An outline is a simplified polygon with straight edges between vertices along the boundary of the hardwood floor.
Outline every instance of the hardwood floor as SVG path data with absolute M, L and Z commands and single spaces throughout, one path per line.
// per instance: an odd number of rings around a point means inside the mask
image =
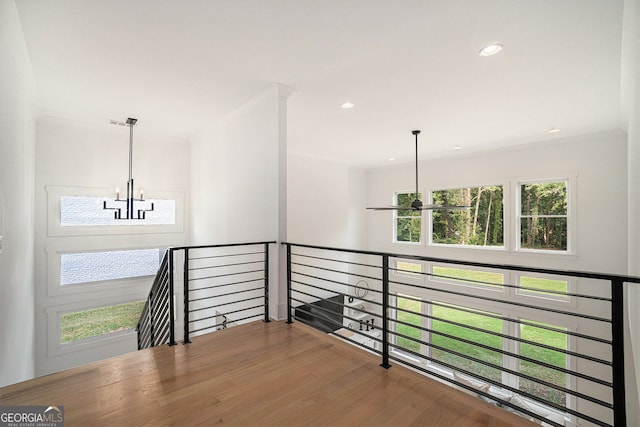
M 298 323 L 290 325 L 283 322 L 256 322 L 195 338 L 190 345 L 164 346 L 125 355 L 5 387 L 0 389 L 0 405 L 64 405 L 65 426 L 140 426 L 144 425 L 209 426 L 219 424 L 239 426 L 475 426 L 530 426 L 534 424 L 473 397 L 396 365 L 387 370 L 380 367 L 378 357 Z

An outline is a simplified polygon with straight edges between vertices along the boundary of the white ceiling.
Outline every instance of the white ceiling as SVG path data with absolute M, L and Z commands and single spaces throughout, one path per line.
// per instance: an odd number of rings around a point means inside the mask
M 16 0 L 35 76 L 40 103 L 45 114 L 97 123 L 137 116 L 139 128 L 187 138 L 277 82 L 295 89 L 289 100 L 289 150 L 361 166 L 386 164 L 391 156 L 400 161 L 411 159 L 413 148 L 412 128 L 422 129 L 421 158 L 454 154 L 452 147 L 462 146 L 461 153 L 620 128 L 620 66 L 623 0 L 167 0 Z M 504 51 L 492 57 L 479 57 L 478 49 L 495 40 L 504 43 Z M 339 108 L 347 99 L 356 105 L 350 111 Z M 561 133 L 547 134 L 551 127 L 561 128 Z

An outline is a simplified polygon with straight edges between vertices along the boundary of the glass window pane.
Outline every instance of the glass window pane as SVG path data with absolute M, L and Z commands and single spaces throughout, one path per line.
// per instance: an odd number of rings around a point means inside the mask
M 567 215 L 567 184 L 564 180 L 560 182 L 550 182 L 521 184 L 521 189 L 520 193 L 521 201 L 521 209 L 522 215 Z
M 422 304 L 420 301 L 416 301 L 417 298 L 411 299 L 398 295 L 397 300 L 397 320 L 405 322 L 413 325 L 420 326 L 421 322 L 421 317 L 420 315 L 408 312 L 422 313 Z M 402 324 L 396 324 L 396 332 L 419 340 L 421 336 L 421 329 Z M 420 344 L 412 340 L 398 336 L 396 339 L 396 344 L 401 347 L 416 352 L 420 352 Z
M 542 296 L 556 297 L 554 298 L 562 297 L 561 295 L 545 293 L 546 292 L 538 292 L 530 289 L 535 289 L 546 290 L 565 293 L 568 291 L 568 282 L 564 280 L 558 280 L 539 277 L 534 277 L 520 276 L 519 282 L 521 287 L 531 288 L 522 291 L 527 292 L 536 293 Z
M 400 216 L 397 220 L 396 236 L 396 240 L 400 242 L 420 242 L 421 230 L 421 217 L 410 217 L 406 218 L 404 217 L 400 218 Z
M 566 251 L 568 247 L 567 244 L 567 218 L 547 217 L 529 217 L 525 218 L 521 218 L 521 248 L 528 249 L 559 250 Z
M 470 209 L 449 211 L 443 210 L 433 211 L 432 216 L 433 220 L 432 227 L 432 242 L 440 244 L 470 245 L 477 246 L 504 246 L 503 219 L 503 186 L 489 186 L 457 189 L 439 190 L 433 192 L 433 200 L 435 204 L 446 206 L 471 206 Z
M 115 225 L 174 225 L 176 220 L 175 216 L 176 206 L 175 200 L 159 199 L 148 199 L 143 202 L 135 202 L 135 209 L 141 208 L 149 209 L 153 202 L 155 210 L 145 213 L 145 220 L 116 220 L 114 217 L 114 211 L 103 209 L 103 201 L 107 200 L 107 205 L 111 207 L 123 207 L 126 205 L 122 202 L 116 202 L 112 199 L 107 199 L 101 197 L 85 196 L 60 196 L 60 222 L 61 226 L 92 226 Z M 124 216 L 124 208 L 122 213 Z
M 149 249 L 95 252 L 60 254 L 60 285 L 66 285 L 146 276 L 155 275 L 159 267 L 160 259 L 160 248 Z
M 486 271 L 481 271 L 457 268 L 453 268 L 437 266 L 433 266 L 432 271 L 434 279 L 438 280 L 453 281 L 464 284 L 473 285 L 477 284 L 484 285 L 500 285 L 504 284 L 504 274 Z
M 396 197 L 397 201 L 396 202 L 397 206 L 409 207 L 416 198 L 414 193 L 398 193 Z M 419 211 L 398 211 L 398 217 L 405 216 L 411 217 L 416 216 L 420 217 L 422 213 Z M 420 201 L 422 196 L 421 193 L 418 193 L 418 198 Z
M 60 322 L 61 326 L 61 343 L 67 343 L 83 339 L 135 328 L 137 324 L 144 305 L 145 301 L 133 302 L 62 314 Z
M 554 325 L 528 321 L 532 325 L 520 324 L 520 335 L 521 339 L 544 344 L 562 350 L 567 350 L 567 334 L 544 329 L 535 325 L 551 327 Z M 520 348 L 520 354 L 534 360 L 563 368 L 567 368 L 567 355 L 562 352 L 541 348 L 531 344 L 521 343 Z M 559 386 L 566 387 L 567 375 L 559 371 L 530 362 L 520 360 L 520 372 L 538 378 Z M 560 391 L 533 381 L 521 378 L 519 389 L 554 403 L 564 406 L 566 402 L 566 394 Z M 566 330 L 565 328 L 555 327 L 557 329 Z
M 486 316 L 480 313 L 471 313 L 459 310 L 453 306 L 433 305 L 432 312 L 434 319 L 432 323 L 432 330 L 470 341 L 483 344 L 498 350 L 502 350 L 502 338 L 497 336 L 445 322 L 450 321 L 465 325 L 472 325 L 477 328 L 498 333 L 502 333 L 502 320 Z M 501 353 L 456 340 L 433 333 L 431 340 L 433 344 L 444 348 L 444 350 L 433 348 L 432 353 L 433 358 L 465 370 L 501 382 L 501 370 L 484 365 L 450 353 L 445 350 L 454 351 L 499 366 L 503 365 Z

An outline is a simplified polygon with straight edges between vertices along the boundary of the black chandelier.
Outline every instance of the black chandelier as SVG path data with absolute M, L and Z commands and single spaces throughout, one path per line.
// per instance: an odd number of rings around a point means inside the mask
M 144 204 L 141 209 L 139 205 L 137 210 L 134 206 L 136 202 L 147 202 L 144 198 L 143 190 L 140 190 L 140 198 L 134 198 L 134 181 L 132 175 L 133 136 L 133 128 L 137 121 L 135 118 L 128 118 L 126 122 L 130 129 L 129 152 L 129 172 L 127 184 L 127 192 L 126 199 L 121 199 L 119 189 L 116 189 L 116 198 L 112 202 L 121 204 L 118 206 L 108 206 L 108 200 L 103 201 L 103 210 L 114 210 L 114 218 L 117 220 L 129 220 L 133 219 L 144 220 L 146 217 L 146 212 L 154 211 L 154 203 L 150 201 L 150 208 L 146 209 Z M 122 215 L 123 207 L 125 210 L 125 216 Z

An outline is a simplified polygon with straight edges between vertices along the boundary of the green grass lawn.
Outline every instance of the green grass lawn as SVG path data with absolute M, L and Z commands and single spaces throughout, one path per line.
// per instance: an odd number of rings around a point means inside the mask
M 502 332 L 502 320 L 458 310 L 452 307 L 433 305 L 432 316 L 494 332 Z M 445 337 L 433 333 L 432 343 L 445 349 L 457 352 L 495 365 L 502 366 L 503 357 L 500 353 Z M 434 319 L 431 326 L 433 330 L 498 349 L 502 349 L 502 338 L 489 334 L 454 325 Z M 501 381 L 501 371 L 449 353 L 445 350 L 433 349 L 431 354 L 433 358 L 449 364 L 455 367 L 469 371 L 497 381 Z M 560 349 L 566 349 L 566 337 L 563 333 L 545 330 L 535 326 L 521 325 L 520 330 L 521 338 L 534 342 L 542 343 Z M 566 368 L 566 354 L 523 343 L 520 347 L 520 355 L 561 367 Z M 552 369 L 543 367 L 534 363 L 522 361 L 520 365 L 521 372 L 565 387 L 566 380 L 565 374 Z M 559 404 L 565 404 L 565 395 L 557 390 L 521 378 L 520 389 Z M 416 325 L 420 325 L 420 316 L 400 310 L 421 311 L 421 302 L 399 297 L 396 303 L 400 309 L 397 315 L 399 320 Z M 421 330 L 410 326 L 398 325 L 396 332 L 419 339 Z M 413 351 L 419 352 L 419 343 L 398 336 L 396 344 Z
M 61 343 L 67 343 L 95 336 L 107 334 L 113 332 L 135 328 L 137 324 L 144 305 L 145 301 L 134 302 L 103 307 L 75 312 L 66 313 L 61 316 Z

